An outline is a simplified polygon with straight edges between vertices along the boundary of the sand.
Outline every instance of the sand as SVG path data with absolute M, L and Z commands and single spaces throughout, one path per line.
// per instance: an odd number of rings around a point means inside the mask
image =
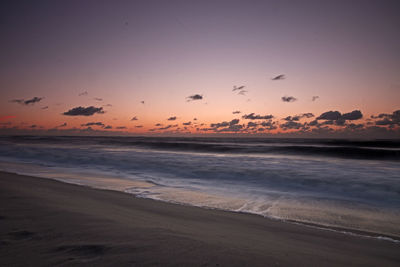
M 0 172 L 0 266 L 181 266 L 373 266 L 400 266 L 400 243 L 349 235 L 265 218 L 259 216 L 171 204 L 153 200 L 136 198 L 132 195 L 115 191 L 94 189 L 48 179 L 32 177 Z

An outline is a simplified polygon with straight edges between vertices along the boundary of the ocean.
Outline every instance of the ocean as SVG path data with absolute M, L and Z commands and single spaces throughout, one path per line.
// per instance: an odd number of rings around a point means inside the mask
M 215 138 L 129 137 L 3 136 L 0 140 L 0 170 L 60 180 L 66 182 L 99 188 L 123 191 L 140 197 L 200 207 L 256 214 L 270 218 L 352 232 L 362 231 L 373 236 L 387 236 L 400 240 L 400 140 L 376 140 L 370 141 L 348 140 L 310 139 Z

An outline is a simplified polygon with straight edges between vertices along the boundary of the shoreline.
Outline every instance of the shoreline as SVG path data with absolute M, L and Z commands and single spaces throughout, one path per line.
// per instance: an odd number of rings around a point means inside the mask
M 365 236 L 352 235 L 301 223 L 269 218 L 254 214 L 213 209 L 176 204 L 133 196 L 133 194 L 72 184 L 50 179 L 0 172 L 0 223 L 1 227 L 0 256 L 0 264 L 21 266 L 29 263 L 35 265 L 52 265 L 57 264 L 76 265 L 88 263 L 98 265 L 107 265 L 119 263 L 123 265 L 200 265 L 204 264 L 237 265 L 252 265 L 257 266 L 274 265 L 289 266 L 294 264 L 335 266 L 342 265 L 377 265 L 396 266 L 400 261 L 399 244 Z M 15 257 L 17 252 L 25 257 Z
M 210 210 L 216 210 L 235 213 L 240 213 L 258 216 L 270 220 L 278 221 L 284 223 L 296 224 L 317 229 L 336 232 L 341 234 L 357 236 L 367 238 L 374 238 L 387 241 L 389 242 L 400 243 L 400 236 L 390 234 L 381 232 L 376 232 L 354 228 L 349 228 L 332 225 L 320 224 L 313 222 L 281 218 L 272 216 L 265 215 L 255 212 L 220 208 L 176 201 L 166 200 L 165 199 L 148 197 L 144 196 L 140 193 L 129 192 L 124 189 L 126 186 L 131 187 L 146 187 L 150 184 L 158 186 L 153 181 L 127 181 L 126 179 L 122 179 L 115 176 L 105 176 L 101 174 L 90 173 L 91 178 L 86 178 L 86 183 L 82 183 L 79 181 L 73 181 L 76 179 L 77 175 L 68 176 L 61 178 L 53 178 L 49 175 L 43 176 L 37 176 L 29 173 L 0 170 L 0 172 L 26 176 L 53 180 L 68 184 L 72 184 L 100 190 L 109 190 L 124 193 L 135 197 L 136 198 L 147 199 L 167 203 Z M 115 184 L 104 184 L 100 181 L 112 179 L 113 181 L 120 180 Z M 22 168 L 24 164 L 18 166 Z M 8 162 L 0 162 L 0 163 L 6 163 Z M 16 164 L 14 163 L 7 163 L 10 164 Z M 88 181 L 92 181 L 89 184 Z

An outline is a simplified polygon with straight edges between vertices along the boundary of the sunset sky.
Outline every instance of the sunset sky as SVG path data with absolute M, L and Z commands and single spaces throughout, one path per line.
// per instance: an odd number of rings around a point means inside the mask
M 217 133 L 276 136 L 289 132 L 294 136 L 328 136 L 335 133 L 347 136 L 384 137 L 400 137 L 400 1 L 153 1 L 2 1 L 0 12 L 0 32 L 2 37 L 0 55 L 0 134 L 149 134 L 188 134 L 205 135 Z

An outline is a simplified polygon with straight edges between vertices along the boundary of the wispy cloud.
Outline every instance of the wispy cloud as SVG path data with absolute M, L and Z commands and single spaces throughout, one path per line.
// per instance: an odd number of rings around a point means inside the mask
M 284 74 L 282 74 L 277 76 L 276 76 L 271 79 L 275 81 L 280 80 L 284 80 L 286 78 Z
M 36 103 L 41 101 L 41 100 L 45 98 L 42 97 L 34 97 L 32 98 L 27 100 L 21 99 L 16 99 L 9 101 L 12 102 L 17 103 L 23 105 L 32 105 Z
M 85 124 L 81 124 L 81 126 L 94 126 L 105 127 L 105 125 L 101 122 L 89 122 Z

